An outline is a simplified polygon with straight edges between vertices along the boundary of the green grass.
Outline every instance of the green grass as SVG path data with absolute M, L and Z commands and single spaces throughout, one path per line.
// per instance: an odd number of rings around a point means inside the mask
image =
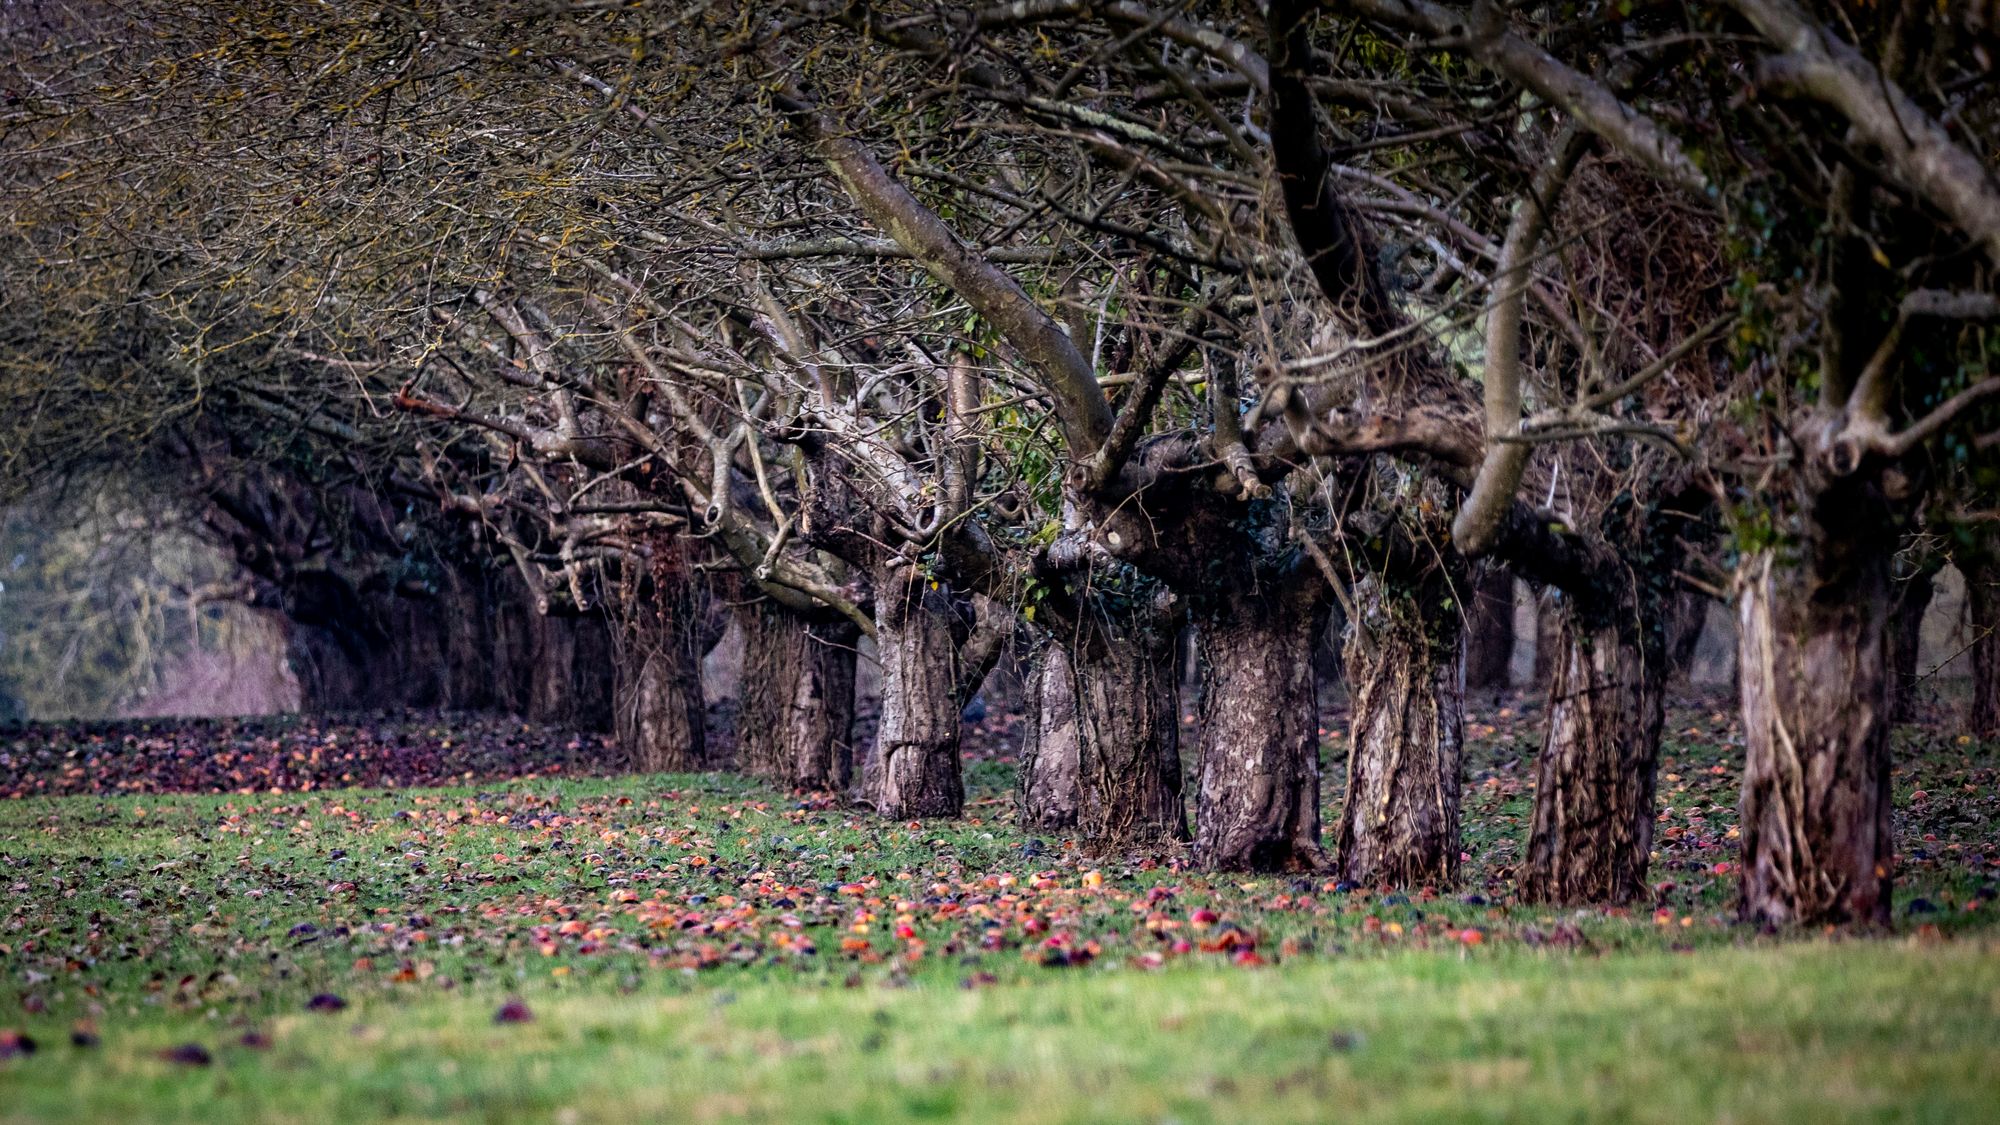
M 0 1024 L 35 1037 L 38 1052 L 0 1061 L 0 1120 L 829 1120 L 1206 1121 L 1321 1120 L 1968 1121 L 2000 1115 L 2000 938 L 1990 886 L 2000 871 L 1993 748 L 1913 734 L 1900 749 L 1898 903 L 1929 906 L 1884 937 L 1765 934 L 1731 920 L 1733 770 L 1726 719 L 1680 713 L 1662 770 L 1656 900 L 1625 910 L 1555 911 L 1512 903 L 1506 889 L 1527 813 L 1525 727 L 1473 723 L 1464 885 L 1401 895 L 1338 891 L 1316 877 L 1199 876 L 1162 857 L 1084 857 L 1060 839 L 1032 844 L 1009 823 L 1004 764 L 981 763 L 969 821 L 915 826 L 819 809 L 727 777 L 541 778 L 454 789 L 42 798 L 0 802 Z M 193 1042 L 214 1056 L 206 1068 L 162 1060 L 160 1052 Z M 495 1010 L 518 996 L 533 1021 L 496 1024 Z M 309 996 L 341 995 L 344 1011 L 307 1011 Z M 77 1027 L 102 1038 L 93 1048 L 70 1045 Z
M 492 996 L 379 998 L 332 1017 L 298 1013 L 267 1020 L 270 1050 L 221 1049 L 217 1066 L 197 1071 L 154 1060 L 151 1052 L 192 1034 L 215 1035 L 213 1022 L 153 1020 L 89 1057 L 62 1048 L 6 1076 L 7 1119 L 380 1119 L 609 1120 L 758 1118 L 865 1122 L 953 1117 L 1023 1121 L 1310 1120 L 1975 1121 L 1993 1114 L 2000 965 L 1991 946 L 1921 952 L 1884 944 L 1717 951 L 1698 960 L 1661 954 L 1590 960 L 1517 953 L 1461 961 L 1413 953 L 1244 975 L 1200 967 L 1157 974 L 1093 973 L 971 992 L 945 987 L 855 990 L 761 982 L 697 990 L 536 989 L 533 1024 L 491 1024 Z

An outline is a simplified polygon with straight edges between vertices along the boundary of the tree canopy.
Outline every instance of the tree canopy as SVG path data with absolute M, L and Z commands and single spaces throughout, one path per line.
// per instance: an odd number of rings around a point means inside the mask
M 1151 5 L 1121 0 L 695 3 L 50 3 L 5 8 L 4 203 L 1 482 L 20 493 L 61 475 L 175 465 L 273 582 L 316 569 L 243 514 L 295 495 L 299 511 L 349 512 L 337 541 L 386 560 L 411 552 L 507 572 L 540 614 L 606 614 L 633 664 L 616 693 L 627 737 L 686 757 L 700 725 L 672 671 L 696 659 L 710 578 L 797 627 L 873 636 L 886 696 L 865 799 L 894 817 L 958 813 L 957 713 L 1004 643 L 1022 633 L 1039 654 L 1023 802 L 1098 841 L 1141 844 L 1184 836 L 1174 638 L 1192 624 L 1204 661 L 1193 856 L 1214 868 L 1337 867 L 1359 882 L 1449 882 L 1459 861 L 1460 619 L 1476 573 L 1498 565 L 1559 593 L 1565 613 L 1524 886 L 1548 900 L 1626 900 L 1644 888 L 1671 608 L 1690 589 L 1738 603 L 1747 731 L 1744 912 L 1777 921 L 1885 917 L 1890 605 L 1899 537 L 1917 527 L 1971 545 L 1990 522 L 2000 415 L 1995 29 L 1984 6 L 1768 1 L 1457 6 L 1422 0 Z M 1343 821 L 1323 846 L 1310 643 L 1329 616 L 1341 618 L 1355 732 Z M 825 780 L 828 756 L 791 747 L 765 756 Z

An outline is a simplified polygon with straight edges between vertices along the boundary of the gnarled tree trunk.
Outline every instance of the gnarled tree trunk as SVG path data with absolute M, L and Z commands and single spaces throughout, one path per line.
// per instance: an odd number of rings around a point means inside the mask
M 1557 903 L 1624 903 L 1643 895 L 1652 839 L 1656 771 L 1663 718 L 1666 674 L 1663 645 L 1645 645 L 1630 621 L 1587 621 L 1577 609 L 1567 608 L 1558 627 L 1544 743 L 1538 763 L 1534 812 L 1526 858 L 1519 875 L 1520 893 L 1526 901 Z
M 876 743 L 875 792 L 870 795 L 880 813 L 891 818 L 954 817 L 963 812 L 964 794 L 960 756 L 960 688 L 965 678 L 953 630 L 954 609 L 948 598 L 911 565 L 894 560 L 875 569 L 876 640 L 881 668 L 881 710 Z
M 1560 639 L 1562 613 L 1558 602 L 1559 594 L 1553 590 L 1544 590 L 1537 595 L 1535 606 L 1536 643 L 1532 671 L 1532 689 L 1546 693 L 1552 683 L 1562 647 Z
M 764 599 L 740 612 L 744 645 L 737 724 L 737 769 L 794 789 L 845 791 L 853 773 L 853 749 L 850 737 L 854 713 L 857 629 L 847 621 L 820 621 Z
M 1351 623 L 1346 651 L 1352 726 L 1346 798 L 1341 816 L 1336 864 L 1343 877 L 1363 885 L 1448 886 L 1456 881 L 1460 852 L 1460 795 L 1463 737 L 1463 709 L 1458 612 L 1442 608 L 1442 595 L 1369 576 L 1353 586 L 1359 619 Z
M 1888 743 L 1890 699 L 1887 638 L 1889 550 L 1858 536 L 1839 545 L 1842 555 L 1836 575 L 1826 575 L 1812 562 L 1766 550 L 1746 557 L 1739 583 L 1739 676 L 1747 753 L 1740 817 L 1744 868 L 1739 910 L 1746 919 L 1776 923 L 1888 923 L 1890 915 L 1892 849 Z
M 1710 595 L 1694 589 L 1682 589 L 1673 594 L 1666 604 L 1665 643 L 1666 671 L 1669 677 L 1679 676 L 1684 679 L 1689 676 L 1703 635 L 1711 602 Z
M 424 709 L 447 706 L 447 629 L 453 625 L 443 605 L 437 600 L 378 594 L 383 601 L 389 642 L 383 655 L 381 681 L 382 702 Z
M 1937 564 L 1918 564 L 1893 585 L 1894 597 L 1889 635 L 1892 703 L 1891 716 L 1898 722 L 1913 722 L 1918 716 L 1920 661 L 1923 622 L 1935 591 L 1935 576 L 1941 565 L 1941 559 Z
M 530 716 L 534 682 L 539 673 L 536 665 L 542 621 L 535 609 L 520 592 L 518 581 L 503 580 L 498 583 L 490 623 L 492 642 L 491 660 L 494 672 L 492 688 L 493 705 L 501 710 L 525 717 Z
M 1965 581 L 1971 638 L 1972 698 L 1969 728 L 1971 733 L 1982 739 L 2000 738 L 2000 557 L 1984 555 L 1960 567 Z
M 699 643 L 691 612 L 691 600 L 685 587 L 660 585 L 635 596 L 636 604 L 626 607 L 622 616 L 615 662 L 617 672 L 614 709 L 614 734 L 637 768 L 646 772 L 691 772 L 709 768 Z
M 1084 624 L 1085 636 L 1066 629 L 1043 646 L 1031 676 L 1029 727 L 1022 754 L 1021 799 L 1024 823 L 1047 829 L 1074 827 L 1087 842 L 1099 848 L 1142 846 L 1186 838 L 1179 748 L 1177 643 L 1172 631 L 1141 628 L 1112 631 Z
M 842 793 L 850 786 L 856 765 L 852 729 L 855 712 L 859 628 L 849 620 L 815 621 L 808 629 L 812 647 L 809 653 L 809 675 L 794 694 L 790 743 L 794 753 L 794 783 L 797 787 Z
M 443 706 L 461 710 L 482 710 L 495 706 L 497 673 L 496 656 L 499 647 L 495 628 L 491 586 L 487 577 L 475 567 L 454 567 L 447 571 L 444 586 L 439 596 L 439 615 L 445 628 L 443 652 Z
M 571 668 L 574 705 L 572 722 L 582 730 L 614 731 L 618 680 L 615 623 L 602 609 L 580 614 L 575 620 L 575 643 Z M 694 699 L 699 703 L 700 693 L 697 682 Z
M 529 682 L 526 703 L 526 715 L 532 720 L 557 724 L 572 723 L 581 710 L 576 694 L 577 618 L 530 613 L 528 624 L 533 639 L 528 667 Z
M 1026 686 L 1023 745 L 1020 757 L 1018 797 L 1022 826 L 1051 832 L 1076 828 L 1082 798 L 1081 749 L 1082 737 L 1074 678 L 1068 651 L 1059 644 L 1045 642 L 1030 663 Z
M 1512 573 L 1500 565 L 1488 563 L 1478 569 L 1467 608 L 1465 632 L 1465 685 L 1468 690 L 1503 691 L 1509 687 L 1512 659 L 1516 641 L 1515 630 L 1514 579 Z
M 1302 581 L 1288 593 L 1238 589 L 1217 593 L 1199 616 L 1197 627 L 1205 674 L 1201 703 L 1200 776 L 1193 857 L 1197 865 L 1208 869 L 1268 871 L 1314 869 L 1322 866 L 1317 711 L 1311 655 L 1317 625 L 1325 619 Z

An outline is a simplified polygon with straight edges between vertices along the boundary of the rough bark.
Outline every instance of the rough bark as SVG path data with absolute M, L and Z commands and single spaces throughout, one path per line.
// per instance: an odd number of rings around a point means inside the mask
M 852 731 L 856 699 L 858 626 L 848 620 L 834 619 L 816 622 L 808 629 L 814 646 L 811 655 L 813 689 L 795 695 L 796 714 L 809 717 L 795 722 L 792 744 L 797 751 L 795 783 L 805 788 L 842 792 L 851 784 L 854 772 L 855 750 Z
M 1196 619 L 1206 677 L 1201 702 L 1200 776 L 1193 855 L 1196 865 L 1208 869 L 1274 871 L 1320 868 L 1325 860 L 1320 841 L 1320 780 L 1315 689 L 1310 655 L 1316 628 L 1323 618 L 1303 589 L 1308 584 L 1296 581 L 1289 595 L 1239 588 L 1216 594 Z
M 445 631 L 451 627 L 441 605 L 430 599 L 386 597 L 389 643 L 386 648 L 378 693 L 381 702 L 422 709 L 448 706 L 448 690 L 445 680 L 449 642 Z
M 665 587 L 623 612 L 616 655 L 615 736 L 637 769 L 646 772 L 690 772 L 709 768 L 699 646 L 686 591 Z
M 901 559 L 876 567 L 875 584 L 876 639 L 881 667 L 882 703 L 876 742 L 875 787 L 871 797 L 879 813 L 892 818 L 953 817 L 962 814 L 964 801 L 960 747 L 960 687 L 965 677 L 952 627 L 955 610 L 946 594 Z
M 1739 676 L 1747 753 L 1741 807 L 1744 873 L 1739 908 L 1746 920 L 1774 923 L 1888 923 L 1890 914 L 1892 852 L 1888 740 L 1889 676 L 1887 634 L 1890 536 L 1856 536 L 1845 541 L 1837 569 L 1805 552 L 1760 551 L 1745 558 L 1739 587 Z
M 617 674 L 609 622 L 601 612 L 567 615 L 529 615 L 533 642 L 525 715 L 533 721 L 597 731 L 612 730 Z
M 858 632 L 849 622 L 820 621 L 765 600 L 741 611 L 744 647 L 737 729 L 737 769 L 793 789 L 844 791 L 851 779 L 853 766 L 851 728 L 854 716 L 855 648 Z
M 1935 591 L 1935 577 L 1940 565 L 1916 565 L 1895 585 L 1889 636 L 1892 698 L 1891 713 L 1896 722 L 1911 722 L 1918 718 L 1921 682 L 1919 665 L 1923 622 Z
M 1707 501 L 1669 490 L 1647 505 L 1612 503 L 1598 525 L 1606 549 L 1548 599 L 1554 623 L 1547 713 L 1529 838 L 1518 881 L 1525 900 L 1561 904 L 1630 902 L 1645 893 L 1653 830 L 1656 778 L 1668 677 L 1681 647 L 1691 649 L 1707 604 L 1687 592 L 1676 576 L 1684 564 L 1684 542 L 1701 527 Z
M 1535 609 L 1536 643 L 1532 674 L 1534 690 L 1546 692 L 1552 684 L 1561 651 L 1561 613 L 1555 591 L 1544 591 L 1537 596 Z
M 1572 609 L 1561 614 L 1543 749 L 1538 760 L 1534 813 L 1525 861 L 1519 875 L 1520 893 L 1525 901 L 1555 903 L 1626 903 L 1644 894 L 1653 827 L 1656 769 L 1664 714 L 1665 676 L 1660 645 L 1648 646 L 1620 621 L 1586 621 Z
M 1488 564 L 1480 569 L 1473 583 L 1466 616 L 1465 682 L 1468 690 L 1502 691 L 1510 686 L 1510 672 L 1515 643 L 1514 576 L 1502 566 Z
M 612 619 L 605 612 L 593 611 L 579 615 L 574 621 L 575 639 L 571 669 L 573 708 L 572 724 L 583 730 L 610 731 L 614 729 L 617 684 L 617 640 Z M 698 703 L 700 696 L 698 683 L 693 697 Z
M 733 767 L 736 772 L 789 785 L 791 767 L 786 727 L 791 709 L 792 688 L 806 673 L 806 642 L 804 618 L 760 599 L 738 606 L 734 616 L 741 630 L 741 661 L 738 675 Z
M 1346 618 L 1337 605 L 1329 606 L 1328 622 L 1315 638 L 1313 648 L 1313 669 L 1317 701 L 1322 710 L 1340 706 L 1346 699 L 1345 671 L 1341 660 L 1342 638 L 1345 632 Z
M 1670 676 L 1688 677 L 1704 632 L 1711 600 L 1709 595 L 1693 589 L 1682 589 L 1673 596 L 1667 608 L 1666 639 L 1666 669 Z
M 1188 837 L 1181 796 L 1176 638 L 1171 630 L 1107 630 L 1086 625 L 1083 637 L 1066 628 L 1044 645 L 1033 674 L 1028 733 L 1022 755 L 1022 809 L 1025 822 L 1050 829 L 1074 826 L 1088 845 L 1099 850 L 1152 845 Z
M 527 716 L 534 672 L 538 617 L 521 597 L 511 596 L 518 586 L 513 581 L 500 584 L 501 593 L 492 616 L 493 705 L 505 712 Z
M 1985 739 L 2000 738 L 2000 557 L 1986 556 L 1963 566 L 1971 631 L 1972 697 L 1969 728 L 1973 736 Z
M 491 584 L 486 576 L 474 570 L 463 572 L 456 568 L 448 571 L 438 602 L 438 614 L 444 627 L 442 655 L 442 702 L 445 707 L 458 710 L 484 710 L 494 706 L 497 645 L 492 611 Z
M 1442 609 L 1441 592 L 1404 586 L 1371 575 L 1353 586 L 1358 619 L 1351 623 L 1346 651 L 1352 724 L 1347 789 L 1338 835 L 1337 866 L 1345 879 L 1371 886 L 1448 886 L 1456 882 L 1460 852 L 1460 794 L 1463 736 L 1463 701 L 1459 614 Z
M 1022 826 L 1047 831 L 1063 831 L 1075 828 L 1081 803 L 1081 734 L 1073 672 L 1067 650 L 1054 643 L 1044 643 L 1030 664 L 1026 685 L 1023 746 L 1020 757 L 1018 796 Z
M 530 680 L 527 701 L 527 716 L 532 720 L 551 723 L 567 723 L 575 708 L 572 667 L 575 659 L 576 633 L 571 619 L 540 616 L 534 622 L 537 643 L 533 647 L 534 655 L 530 663 Z

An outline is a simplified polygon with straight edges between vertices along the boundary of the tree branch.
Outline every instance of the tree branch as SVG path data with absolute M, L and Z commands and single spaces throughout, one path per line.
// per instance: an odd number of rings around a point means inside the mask
M 1141 375 L 1137 383 L 1129 392 L 1105 441 L 1090 458 L 1079 466 L 1079 489 L 1085 492 L 1095 492 L 1103 489 L 1118 475 L 1139 439 L 1146 431 L 1166 384 L 1195 348 L 1202 321 L 1219 297 L 1219 291 L 1200 304 L 1189 306 L 1174 331 L 1172 340 L 1164 351 Z
M 878 162 L 862 142 L 838 130 L 801 92 L 784 88 L 773 93 L 774 102 L 800 128 L 865 215 L 911 253 L 917 262 L 993 324 L 1031 363 L 1051 395 L 1072 457 L 1088 456 L 1101 445 L 1110 432 L 1113 420 L 1109 405 L 1086 359 L 1054 318 L 1041 308 L 1012 277 L 967 247 L 937 214 L 924 205 Z
M 1508 29 L 1503 15 L 1483 3 L 1468 15 L 1426 0 L 1339 0 L 1338 6 L 1376 21 L 1410 30 L 1464 51 L 1492 70 L 1564 109 L 1580 124 L 1619 151 L 1639 161 L 1683 190 L 1706 200 L 1712 185 L 1671 133 L 1618 97 L 1608 85 L 1571 67 L 1536 44 Z
M 1759 83 L 1819 101 L 1843 115 L 1867 142 L 1882 151 L 1894 176 L 1945 214 L 1976 241 L 1989 260 L 2000 265 L 2000 193 L 1978 158 L 1952 141 L 1950 134 L 1853 46 L 1825 29 L 1789 0 L 1729 0 L 1736 9 L 1786 55 L 1765 59 L 1759 68 Z
M 1924 417 L 1903 431 L 1878 444 L 1882 451 L 1896 458 L 1905 455 L 1940 432 L 1957 416 L 1983 399 L 2000 393 L 2000 376 L 1992 376 L 1975 383 L 1954 395 Z
M 1472 557 L 1490 549 L 1508 505 L 1513 501 L 1531 452 L 1529 445 L 1505 442 L 1504 437 L 1520 433 L 1522 423 L 1521 364 L 1521 329 L 1535 255 L 1568 180 L 1588 144 L 1589 133 L 1568 127 L 1556 139 L 1511 220 L 1492 280 L 1493 292 L 1486 316 L 1483 391 L 1487 446 L 1475 483 L 1453 519 L 1452 538 L 1459 551 Z
M 1309 25 L 1316 6 L 1304 0 L 1278 0 L 1270 5 L 1271 66 L 1268 105 L 1273 158 L 1292 231 L 1323 294 L 1367 336 L 1385 336 L 1402 322 L 1378 273 L 1365 232 L 1333 184 L 1333 162 L 1320 142 L 1316 105 L 1305 77 L 1310 54 Z

